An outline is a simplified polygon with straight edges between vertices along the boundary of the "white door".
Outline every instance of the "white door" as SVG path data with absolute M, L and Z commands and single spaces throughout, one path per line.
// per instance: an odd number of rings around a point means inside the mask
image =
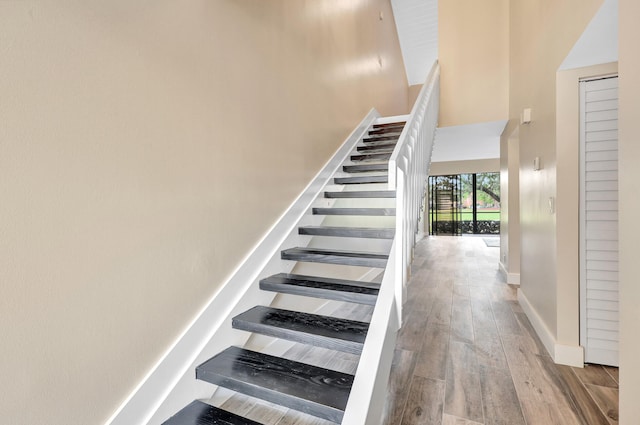
M 585 350 L 585 362 L 618 366 L 619 319 L 618 288 L 618 78 L 616 76 L 580 82 L 581 126 L 580 132 L 581 144 L 580 240 L 581 344 Z

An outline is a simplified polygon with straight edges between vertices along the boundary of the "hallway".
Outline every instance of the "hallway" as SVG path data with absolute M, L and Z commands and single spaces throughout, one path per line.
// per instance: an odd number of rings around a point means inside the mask
M 405 311 L 405 325 L 399 335 L 391 374 L 385 421 L 387 425 L 411 425 L 424 424 L 467 425 L 490 424 L 519 425 L 579 424 L 584 425 L 617 424 L 618 404 L 618 369 L 591 366 L 581 369 L 554 364 L 517 301 L 517 287 L 505 284 L 498 270 L 499 248 L 488 248 L 481 237 L 441 237 L 427 237 L 417 245 Z

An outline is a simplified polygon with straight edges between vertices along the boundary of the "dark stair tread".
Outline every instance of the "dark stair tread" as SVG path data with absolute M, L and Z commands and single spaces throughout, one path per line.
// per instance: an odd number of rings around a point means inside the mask
M 377 183 L 388 183 L 388 174 L 383 175 L 358 176 L 354 177 L 338 177 L 334 178 L 334 183 L 339 185 L 342 184 L 354 184 Z
M 396 210 L 395 208 L 313 208 L 311 212 L 315 215 L 332 215 L 375 216 L 395 216 Z
M 254 421 L 213 406 L 197 400 L 195 400 L 162 424 L 165 425 L 262 425 Z
M 390 135 L 376 136 L 366 137 L 362 139 L 362 142 L 366 144 L 379 142 L 386 141 L 390 141 L 397 142 L 399 138 L 400 134 L 396 134 L 398 135 Z
M 375 282 L 367 282 L 311 276 L 282 273 L 270 276 L 260 281 L 260 289 L 269 291 L 327 299 L 365 304 L 371 305 L 375 305 L 380 286 L 380 284 Z
M 354 153 L 365 155 L 377 154 L 382 153 L 391 153 L 395 150 L 395 145 L 393 146 L 386 146 L 384 147 L 376 146 L 371 149 L 363 151 L 357 150 Z
M 393 152 L 389 152 L 387 153 L 362 154 L 352 155 L 350 156 L 351 161 L 366 161 L 383 160 L 387 160 L 391 157 L 392 153 Z
M 398 134 L 398 135 L 403 131 L 403 127 L 389 127 L 391 128 L 381 129 L 376 129 L 368 131 L 368 136 L 372 137 L 379 136 L 389 135 L 394 134 Z
M 368 323 L 333 317 L 262 306 L 256 306 L 234 317 L 232 323 L 233 328 L 275 337 L 301 343 L 359 355 L 362 349 L 369 325 Z
M 364 145 L 357 146 L 356 150 L 359 152 L 369 152 L 379 150 L 393 150 L 397 144 L 394 142 L 388 142 L 379 142 L 371 143 Z
M 375 129 L 393 127 L 403 127 L 406 125 L 406 121 L 398 121 L 400 122 L 395 122 L 380 124 L 374 124 L 373 127 Z
M 388 163 L 378 163 L 374 164 L 368 164 L 346 165 L 343 166 L 343 171 L 349 173 L 356 173 L 376 171 L 388 171 Z
M 325 198 L 395 198 L 395 191 L 391 190 L 372 190 L 370 191 L 328 191 L 324 192 Z
M 325 226 L 303 226 L 299 228 L 299 234 L 321 236 L 348 237 L 370 238 L 379 239 L 393 239 L 395 232 L 395 228 L 363 227 L 347 227 Z
M 236 347 L 230 347 L 199 366 L 196 370 L 196 377 L 201 380 L 296 410 L 329 420 L 337 423 L 341 422 L 353 381 L 352 375 L 260 353 Z
M 290 248 L 281 252 L 281 258 L 287 260 L 324 263 L 344 265 L 349 265 L 381 268 L 385 268 L 389 255 L 385 254 L 366 252 L 350 251 L 329 249 L 309 248 Z

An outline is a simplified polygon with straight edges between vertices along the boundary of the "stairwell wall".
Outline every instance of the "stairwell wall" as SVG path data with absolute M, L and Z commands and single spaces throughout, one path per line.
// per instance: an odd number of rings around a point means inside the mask
M 637 41 L 640 37 L 640 28 L 636 19 L 640 14 L 640 3 L 634 0 L 620 0 L 619 29 L 620 42 L 619 47 L 619 161 L 620 229 L 619 233 L 620 267 L 620 403 L 619 415 L 620 425 L 634 424 L 640 416 L 640 404 L 638 400 L 640 393 L 640 367 L 637 362 L 640 357 L 640 338 L 638 338 L 638 307 L 640 303 L 640 285 L 638 285 L 638 242 L 640 238 L 640 228 L 637 224 L 640 207 L 640 197 L 638 191 L 640 152 L 640 84 L 638 77 L 640 73 L 640 58 L 638 54 Z
M 510 2 L 510 73 L 509 122 L 502 136 L 504 145 L 518 125 L 519 156 L 520 260 L 520 299 L 536 329 L 556 360 L 564 363 L 578 359 L 580 351 L 575 313 L 576 298 L 567 300 L 567 286 L 574 283 L 558 279 L 564 267 L 573 267 L 573 264 L 559 263 L 557 259 L 557 227 L 556 208 L 549 209 L 550 199 L 560 213 L 562 197 L 556 205 L 555 198 L 560 194 L 558 186 L 574 180 L 574 176 L 562 175 L 573 170 L 557 169 L 556 110 L 556 84 L 557 70 L 601 4 L 602 0 L 572 0 L 561 2 L 550 0 L 527 0 Z M 520 114 L 524 108 L 532 108 L 532 120 L 530 124 L 520 125 Z M 536 157 L 541 159 L 541 169 L 535 172 L 533 165 Z
M 0 168 L 0 395 L 0 418 L 10 424 L 98 424 L 106 420 L 166 350 L 373 105 L 385 116 L 407 113 L 407 84 L 389 2 L 385 0 L 350 2 L 299 0 L 265 2 L 260 0 L 173 2 L 86 1 L 44 2 L 0 2 Z
M 509 83 L 509 26 L 508 22 L 509 8 L 509 0 L 486 0 L 481 2 L 470 0 L 440 1 L 438 7 L 438 43 L 439 61 L 441 68 L 441 90 L 439 127 L 454 126 L 504 120 L 508 117 Z

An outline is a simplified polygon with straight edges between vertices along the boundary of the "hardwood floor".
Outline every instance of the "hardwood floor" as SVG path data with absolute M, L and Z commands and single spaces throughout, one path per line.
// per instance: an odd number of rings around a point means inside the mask
M 438 237 L 425 239 L 418 244 L 409 285 L 404 328 L 399 332 L 388 390 L 384 425 L 617 425 L 618 399 L 618 368 L 591 365 L 582 369 L 556 365 L 552 361 L 517 301 L 515 286 L 505 284 L 497 269 L 499 249 L 487 247 L 481 237 Z M 212 398 L 210 403 L 267 425 L 331 425 L 328 421 L 239 394 L 219 402 Z M 295 343 L 283 357 L 342 372 L 353 374 L 357 366 L 358 355 Z M 337 302 L 336 316 L 369 322 L 373 306 Z
M 499 248 L 487 247 L 480 237 L 430 237 L 418 243 L 409 288 L 405 315 L 406 325 L 399 334 L 390 383 L 384 424 L 389 425 L 439 424 L 448 425 L 551 425 L 582 425 L 617 424 L 618 400 L 618 369 L 589 364 L 584 369 L 555 365 L 517 302 L 517 287 L 505 283 L 498 271 Z

